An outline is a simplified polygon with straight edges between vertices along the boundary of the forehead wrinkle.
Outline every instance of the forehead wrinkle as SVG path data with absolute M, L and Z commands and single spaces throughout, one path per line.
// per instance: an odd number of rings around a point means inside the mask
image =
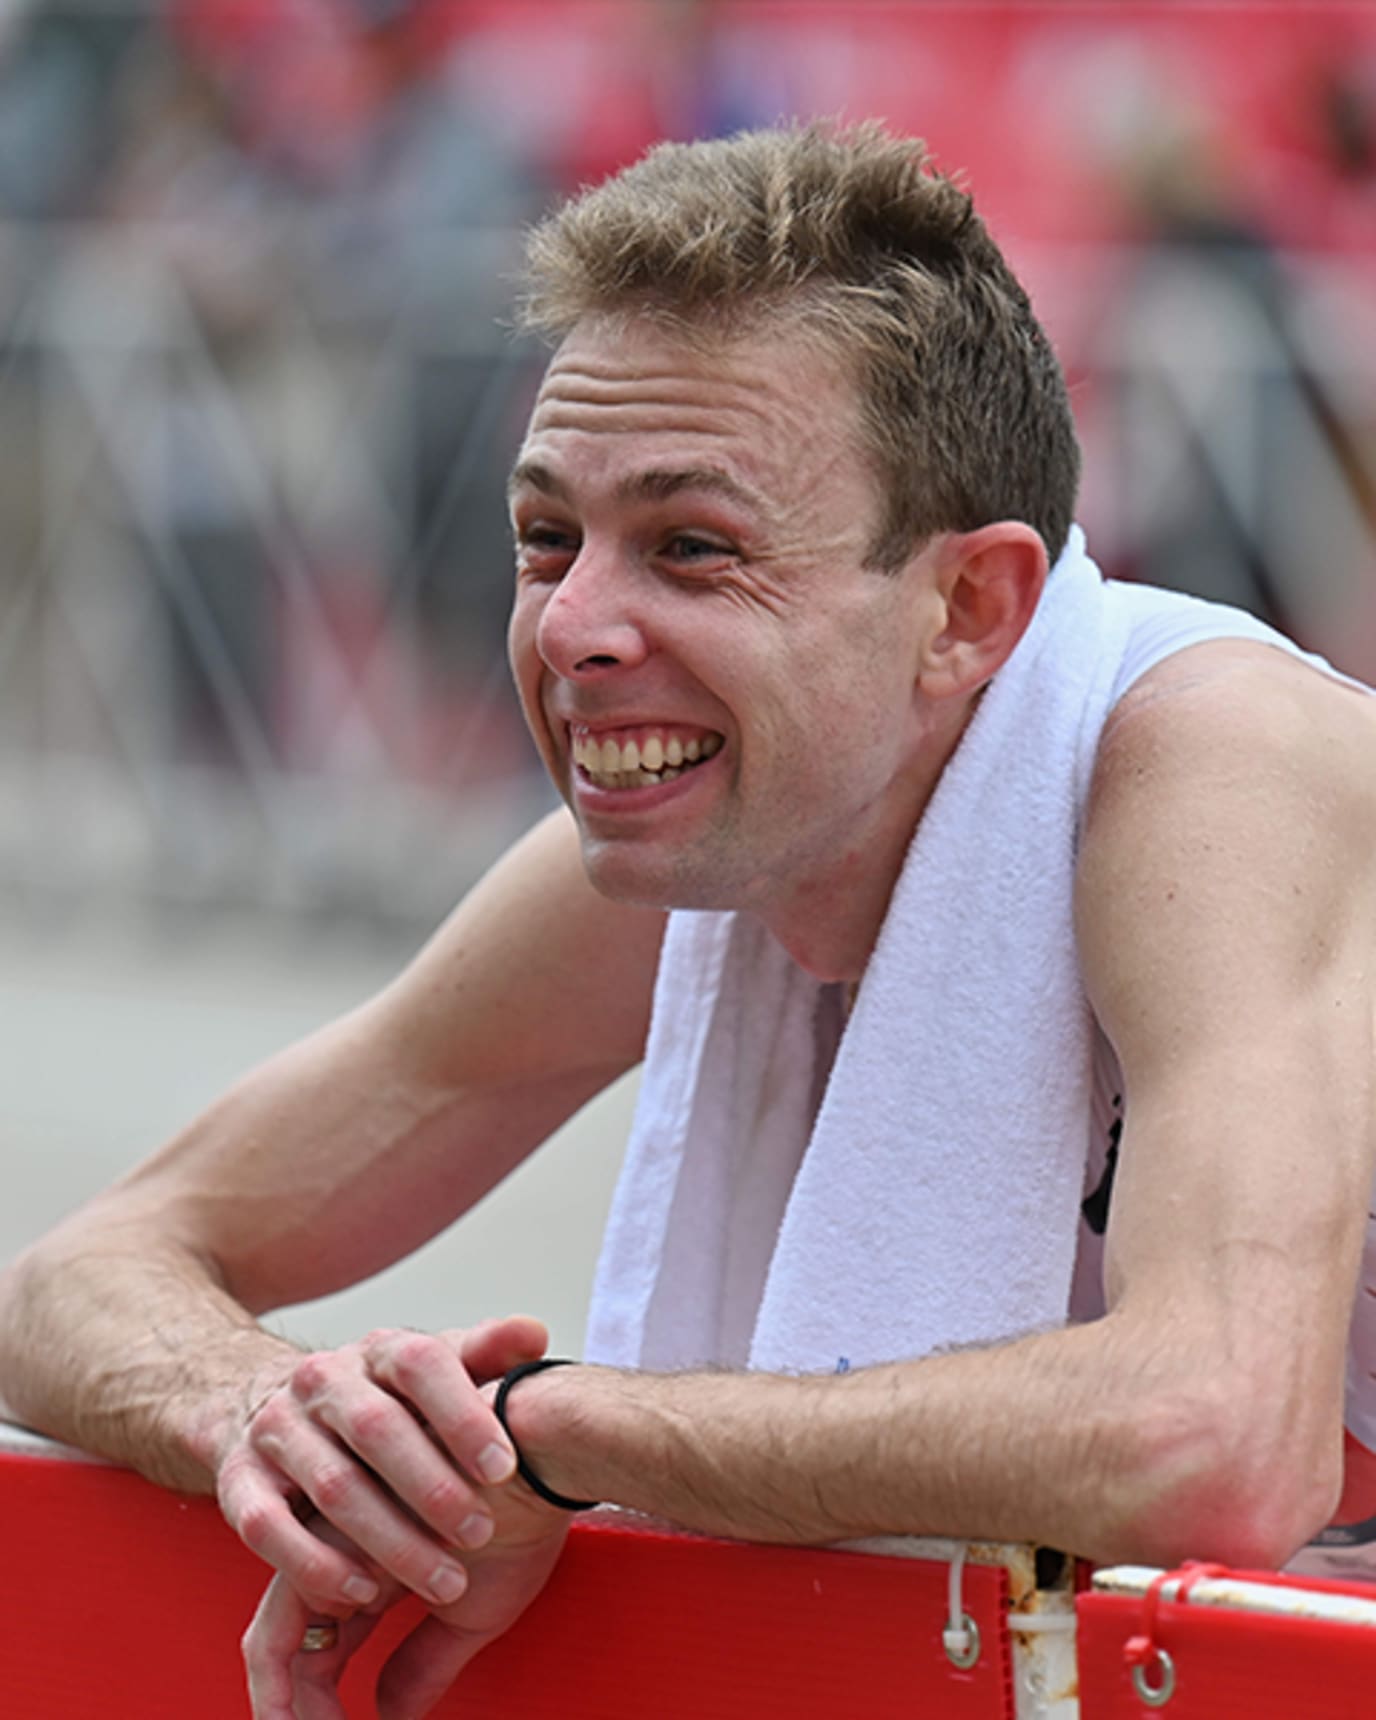
M 533 415 L 534 419 L 551 410 L 573 414 L 588 408 L 600 415 L 618 411 L 633 412 L 658 406 L 692 415 L 702 410 L 704 388 L 713 394 L 711 414 L 760 416 L 759 396 L 773 374 L 763 363 L 737 364 L 733 370 L 724 366 L 701 369 L 672 364 L 661 367 L 638 363 L 632 367 L 612 356 L 606 359 L 580 353 L 553 361 L 544 377 Z
M 750 366 L 750 374 L 733 377 L 729 363 L 702 362 L 699 355 L 691 355 L 686 365 L 672 357 L 658 363 L 638 355 L 630 362 L 619 354 L 603 355 L 581 352 L 557 354 L 546 369 L 543 386 L 556 385 L 569 388 L 585 387 L 590 393 L 615 392 L 642 389 L 653 391 L 690 389 L 704 381 L 730 388 L 751 389 L 757 376 L 765 375 L 768 368 L 750 354 L 736 360 L 735 369 Z M 731 354 L 722 354 L 724 360 L 730 360 Z
M 557 353 L 549 366 L 529 422 L 525 454 L 519 459 L 513 479 L 532 469 L 540 492 L 572 504 L 575 479 L 581 487 L 582 464 L 564 470 L 564 437 L 625 443 L 630 458 L 614 460 L 622 474 L 600 467 L 617 497 L 658 498 L 695 488 L 745 505 L 755 518 L 776 529 L 786 520 L 798 527 L 815 512 L 821 480 L 851 451 L 865 457 L 848 377 L 833 365 L 811 366 L 805 387 L 798 387 L 798 342 L 786 342 L 776 363 L 768 353 L 728 346 L 711 362 L 694 352 L 664 354 L 658 343 L 608 351 L 586 348 L 573 336 L 573 346 Z M 818 393 L 839 386 L 847 393 L 830 417 L 838 434 L 818 437 Z M 643 470 L 633 456 L 638 442 Z

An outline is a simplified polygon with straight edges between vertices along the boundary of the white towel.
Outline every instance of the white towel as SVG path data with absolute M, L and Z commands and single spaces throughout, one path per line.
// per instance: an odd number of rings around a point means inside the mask
M 839 1022 L 837 988 L 812 980 L 752 916 L 732 913 L 675 913 L 665 937 L 640 1102 L 599 1265 L 588 1338 L 589 1359 L 660 1370 L 721 1363 L 777 1371 L 831 1371 L 1000 1339 L 1062 1323 L 1067 1313 L 1088 1136 L 1091 1030 L 1075 950 L 1071 908 L 1077 823 L 1128 628 L 1075 530 L 1020 645 L 988 689 L 921 819 L 817 1108 Z

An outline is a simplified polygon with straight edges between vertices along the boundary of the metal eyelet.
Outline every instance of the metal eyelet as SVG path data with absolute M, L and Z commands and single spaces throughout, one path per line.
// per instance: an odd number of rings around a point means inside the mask
M 1163 1648 L 1153 1645 L 1152 1649 L 1159 1671 L 1159 1681 L 1155 1684 L 1149 1682 L 1146 1665 L 1139 1663 L 1133 1665 L 1131 1674 L 1133 1686 L 1140 1701 L 1148 1708 L 1157 1709 L 1164 1707 L 1174 1696 L 1176 1685 L 1176 1674 L 1172 1656 Z
M 971 1669 L 980 1658 L 981 1650 L 980 1634 L 976 1622 L 968 1613 L 962 1613 L 960 1629 L 948 1628 L 942 1632 L 943 1647 L 952 1665 L 961 1670 Z

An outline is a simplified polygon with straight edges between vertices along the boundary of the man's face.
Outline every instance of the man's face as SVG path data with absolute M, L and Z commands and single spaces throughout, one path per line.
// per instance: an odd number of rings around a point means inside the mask
M 880 496 L 862 452 L 855 390 L 836 360 L 797 331 L 704 349 L 660 329 L 588 323 L 573 331 L 549 367 L 513 477 L 512 504 L 517 547 L 517 588 L 508 644 L 526 717 L 549 772 L 575 814 L 591 879 L 610 896 L 672 907 L 749 907 L 774 919 L 826 911 L 826 902 L 887 870 L 885 898 L 918 812 L 912 772 L 922 719 L 913 685 L 929 575 L 921 555 L 895 576 L 862 565 L 879 520 Z

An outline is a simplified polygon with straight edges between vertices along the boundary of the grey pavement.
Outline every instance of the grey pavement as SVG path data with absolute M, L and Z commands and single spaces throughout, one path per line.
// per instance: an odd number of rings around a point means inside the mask
M 394 936 L 389 943 L 346 925 L 308 927 L 261 919 L 166 922 L 102 911 L 86 920 L 22 914 L 10 903 L 0 915 L 0 1259 L 8 1259 L 32 1237 L 156 1146 L 252 1064 L 362 999 L 397 971 L 411 951 Z M 278 1327 L 314 1345 L 339 1341 L 377 1325 L 448 1326 L 507 1312 L 530 1312 L 548 1321 L 555 1353 L 580 1354 L 592 1268 L 634 1098 L 629 1080 L 597 1100 L 460 1223 L 405 1262 L 347 1291 L 273 1317 Z

